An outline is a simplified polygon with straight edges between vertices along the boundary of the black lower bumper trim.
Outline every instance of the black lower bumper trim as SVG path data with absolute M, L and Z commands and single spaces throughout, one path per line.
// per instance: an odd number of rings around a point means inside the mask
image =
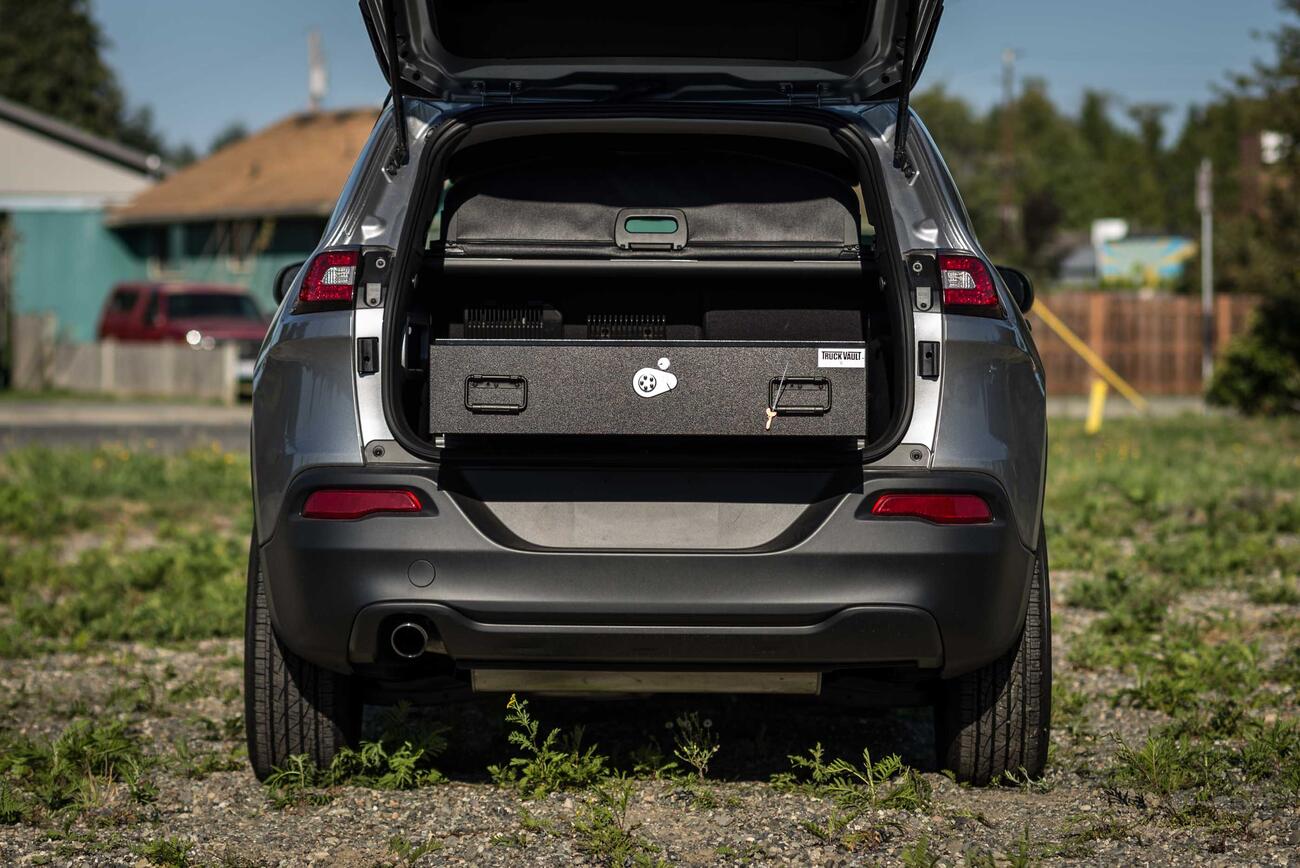
M 936 622 L 928 613 L 913 607 L 885 605 L 850 607 L 814 624 L 792 626 L 527 624 L 481 623 L 445 605 L 416 602 L 387 602 L 363 608 L 354 623 L 349 644 L 349 658 L 353 664 L 377 663 L 383 655 L 381 626 L 396 619 L 422 618 L 432 623 L 449 655 L 463 665 L 491 661 L 515 663 L 579 663 L 599 666 L 660 664 L 805 666 L 823 670 L 869 665 L 914 665 L 920 668 L 937 668 L 942 664 L 943 648 Z

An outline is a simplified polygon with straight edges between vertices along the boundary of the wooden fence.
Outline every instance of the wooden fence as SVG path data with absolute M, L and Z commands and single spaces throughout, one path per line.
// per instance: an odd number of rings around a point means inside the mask
M 1202 321 L 1200 299 L 1195 297 L 1111 292 L 1080 292 L 1044 295 L 1043 300 L 1057 316 L 1142 395 L 1198 395 L 1202 393 L 1201 348 Z M 1081 395 L 1087 393 L 1094 375 L 1088 365 L 1031 311 L 1029 318 L 1046 373 L 1049 395 Z M 1246 329 L 1259 299 L 1252 296 L 1222 295 L 1215 299 L 1214 333 L 1216 358 L 1232 338 Z
M 56 390 L 127 397 L 180 397 L 234 404 L 238 396 L 238 349 L 232 344 L 220 345 L 211 350 L 195 349 L 184 343 L 137 343 L 106 340 L 88 343 L 75 343 L 59 339 L 53 315 L 24 315 L 16 318 L 13 331 L 13 388 L 31 391 Z

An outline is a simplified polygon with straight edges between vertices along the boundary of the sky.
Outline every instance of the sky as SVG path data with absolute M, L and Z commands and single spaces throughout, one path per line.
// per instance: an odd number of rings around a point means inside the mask
M 1180 128 L 1187 106 L 1213 98 L 1213 87 L 1270 50 L 1255 35 L 1273 29 L 1283 17 L 1273 0 L 961 0 L 946 0 L 946 11 L 921 87 L 939 83 L 983 109 L 995 103 L 1000 96 L 1002 52 L 1009 48 L 1018 52 L 1017 77 L 1045 78 L 1056 101 L 1073 112 L 1086 88 L 1098 89 L 1118 96 L 1121 105 L 1153 102 L 1171 105 L 1170 126 Z M 110 43 L 106 57 L 118 73 L 133 106 L 150 105 L 159 129 L 170 144 L 188 143 L 203 152 L 218 132 L 235 120 L 254 130 L 307 106 L 307 33 L 313 27 L 320 30 L 331 78 L 326 107 L 379 106 L 387 91 L 354 0 L 92 0 L 92 8 Z

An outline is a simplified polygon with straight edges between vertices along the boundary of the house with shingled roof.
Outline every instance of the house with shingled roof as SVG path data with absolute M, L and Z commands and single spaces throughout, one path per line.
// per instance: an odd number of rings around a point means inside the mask
M 140 275 L 139 257 L 127 240 L 104 225 L 105 212 L 151 187 L 165 169 L 161 159 L 112 142 L 8 99 L 0 98 L 0 387 L 5 383 L 12 324 L 20 314 L 53 313 L 73 337 L 90 339 L 104 294 L 112 283 Z
M 374 125 L 379 110 L 370 108 L 300 113 L 284 119 L 178 171 L 108 212 L 106 223 L 140 254 L 145 279 L 241 285 L 251 290 L 265 310 L 273 308 L 272 281 L 280 267 L 303 260 L 316 245 L 345 182 Z

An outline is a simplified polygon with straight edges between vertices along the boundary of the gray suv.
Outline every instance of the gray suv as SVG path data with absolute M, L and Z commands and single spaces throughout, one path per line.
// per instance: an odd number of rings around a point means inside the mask
M 362 0 L 361 11 L 392 92 L 312 259 L 279 280 L 281 303 L 255 369 L 252 444 L 255 509 L 247 604 L 246 709 L 250 759 L 259 777 L 297 753 L 323 764 L 359 734 L 362 703 L 445 701 L 459 692 L 795 694 L 935 707 L 938 762 L 963 781 L 985 783 L 1007 771 L 1041 773 L 1047 754 L 1050 710 L 1050 616 L 1042 513 L 1046 435 L 1044 377 L 1025 317 L 1033 292 L 1024 275 L 989 263 L 937 148 L 907 103 L 940 21 L 941 0 L 662 0 L 656 4 L 426 0 Z

